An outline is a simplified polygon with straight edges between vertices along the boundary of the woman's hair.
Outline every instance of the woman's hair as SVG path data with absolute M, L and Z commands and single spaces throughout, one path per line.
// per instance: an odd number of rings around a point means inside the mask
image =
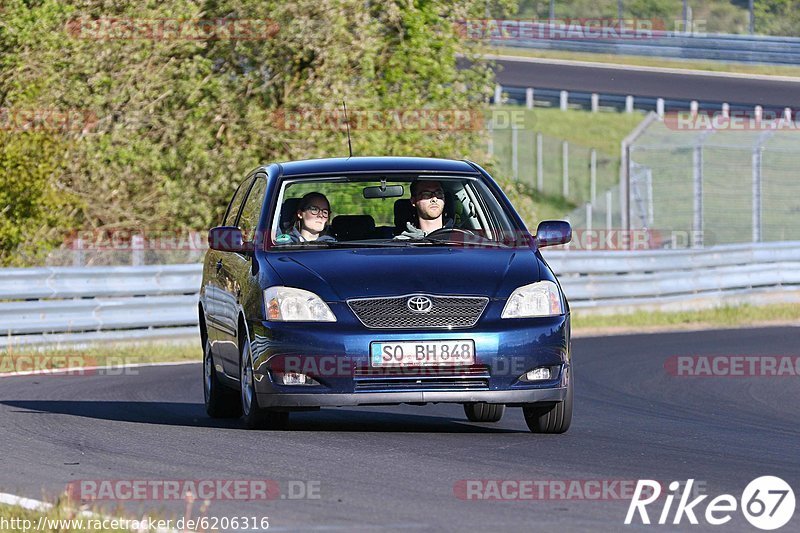
M 330 203 L 326 197 L 326 196 L 321 193 L 317 192 L 309 192 L 302 197 L 298 203 L 297 211 L 303 211 L 307 209 L 311 205 L 313 201 L 317 199 L 321 199 L 330 207 Z M 301 230 L 301 218 L 298 218 L 295 223 L 295 227 L 299 230 Z

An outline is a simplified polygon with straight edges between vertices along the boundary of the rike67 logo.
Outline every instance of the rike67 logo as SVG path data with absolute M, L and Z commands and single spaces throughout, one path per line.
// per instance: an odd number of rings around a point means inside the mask
M 669 523 L 676 525 L 681 524 L 684 517 L 692 525 L 700 524 L 698 516 L 710 525 L 723 525 L 730 521 L 739 508 L 746 519 L 752 526 L 762 530 L 775 530 L 787 524 L 792 518 L 795 508 L 795 495 L 790 485 L 780 478 L 773 476 L 762 476 L 751 481 L 743 491 L 740 500 L 729 494 L 723 494 L 715 497 L 706 503 L 704 513 L 702 504 L 709 495 L 700 495 L 691 500 L 694 479 L 690 479 L 683 483 L 676 481 L 671 482 L 668 487 L 670 491 L 663 500 L 663 507 L 658 515 L 656 523 L 662 525 Z M 632 524 L 637 515 L 642 524 L 652 524 L 647 506 L 659 500 L 662 494 L 660 482 L 652 480 L 639 480 L 624 522 L 627 526 Z M 673 514 L 672 505 L 676 497 L 678 501 Z M 677 492 L 683 486 L 683 492 Z

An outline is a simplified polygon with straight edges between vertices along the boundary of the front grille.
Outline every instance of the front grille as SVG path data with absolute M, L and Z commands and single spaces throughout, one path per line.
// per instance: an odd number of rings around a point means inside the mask
M 489 388 L 489 369 L 484 365 L 472 365 L 474 366 L 433 367 L 362 368 L 355 368 L 354 373 L 355 392 L 361 392 L 388 390 L 484 390 Z
M 415 295 L 404 295 L 406 296 L 353 299 L 347 301 L 348 305 L 363 324 L 368 328 L 383 329 L 467 328 L 472 327 L 476 324 L 488 303 L 487 297 Z M 425 296 L 431 300 L 432 306 L 428 313 L 416 313 L 411 311 L 407 304 L 408 300 L 415 296 Z

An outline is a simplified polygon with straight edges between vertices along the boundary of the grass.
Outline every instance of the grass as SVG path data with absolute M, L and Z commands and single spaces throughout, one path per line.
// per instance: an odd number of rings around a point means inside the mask
M 800 319 L 800 306 L 795 304 L 776 304 L 778 305 L 760 306 L 745 305 L 737 306 L 727 306 L 706 310 L 679 312 L 638 312 L 622 315 L 603 315 L 583 314 L 578 310 L 573 311 L 572 321 L 573 331 L 578 334 L 595 332 L 600 329 L 610 333 L 624 329 L 656 328 L 665 329 L 688 327 L 703 329 L 728 328 L 739 326 L 766 325 L 778 323 L 798 323 Z
M 512 56 L 564 60 L 582 61 L 617 64 L 622 65 L 699 70 L 713 72 L 779 76 L 800 77 L 800 67 L 789 65 L 768 65 L 731 63 L 695 60 L 681 60 L 640 56 L 609 54 L 602 54 L 532 49 L 509 47 L 494 47 L 486 49 L 486 53 Z

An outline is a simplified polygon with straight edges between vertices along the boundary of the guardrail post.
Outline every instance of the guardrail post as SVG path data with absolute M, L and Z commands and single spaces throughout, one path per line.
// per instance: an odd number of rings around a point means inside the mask
M 132 260 L 132 266 L 140 266 L 144 264 L 144 239 L 142 235 L 133 235 L 131 238 Z
M 537 164 L 537 189 L 540 193 L 543 192 L 544 187 L 543 166 L 543 137 L 541 133 L 537 133 L 536 136 Z
M 632 113 L 634 110 L 634 97 L 631 95 L 627 95 L 626 98 L 625 109 L 626 113 Z
M 512 140 L 512 175 L 514 180 L 519 180 L 518 155 L 518 129 L 512 126 L 511 130 Z
M 502 104 L 502 87 L 499 83 L 495 86 L 494 99 L 494 105 L 498 105 Z
M 568 108 L 568 91 L 562 90 L 560 93 L 560 109 L 565 112 Z
M 660 119 L 664 119 L 665 109 L 665 103 L 663 98 L 658 98 L 656 102 L 656 112 Z
M 698 113 L 699 109 L 699 105 L 698 101 L 694 100 L 693 99 L 690 103 L 690 110 L 692 117 L 696 117 Z
M 526 91 L 526 107 L 529 109 L 533 109 L 534 105 L 534 89 L 532 88 L 527 88 Z
M 613 198 L 611 190 L 607 190 L 605 195 L 606 197 L 606 229 L 610 231 L 613 227 Z
M 585 207 L 586 211 L 586 224 L 585 231 L 588 236 L 592 230 L 592 221 L 593 211 L 591 203 L 587 202 Z M 592 239 L 587 239 L 586 243 L 587 249 L 592 250 Z
M 567 141 L 562 141 L 562 196 L 566 199 L 569 195 L 569 149 Z
M 756 105 L 754 109 L 754 113 L 756 121 L 760 122 L 763 115 L 763 107 L 759 105 Z
M 82 238 L 77 238 L 73 244 L 73 266 L 80 267 L 84 265 L 84 242 Z
M 783 117 L 785 121 L 790 122 L 792 121 L 792 112 L 791 108 L 787 107 L 784 110 Z
M 726 102 L 722 104 L 722 113 L 723 117 L 728 118 L 729 118 L 730 114 L 730 105 Z
M 597 93 L 592 93 L 591 98 L 591 111 L 593 112 L 597 112 L 599 108 L 599 94 Z

